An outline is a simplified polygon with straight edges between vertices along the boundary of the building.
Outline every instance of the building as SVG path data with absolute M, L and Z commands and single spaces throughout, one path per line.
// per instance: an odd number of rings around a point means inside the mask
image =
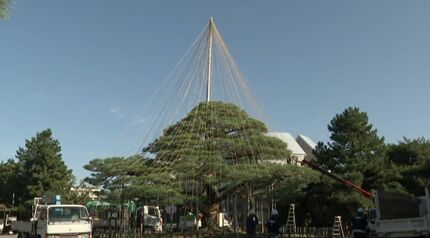
M 305 158 L 306 154 L 305 152 L 290 133 L 282 132 L 271 132 L 267 133 L 268 136 L 275 137 L 287 144 L 287 148 L 291 151 L 291 158 L 283 159 L 279 158 L 281 159 L 278 161 L 270 161 L 273 162 L 283 164 L 300 162 Z
M 296 139 L 296 140 L 299 145 L 304 151 L 306 154 L 305 158 L 312 160 L 316 160 L 316 158 L 313 152 L 315 149 L 317 144 L 310 139 L 309 137 L 302 135 L 298 135 Z
M 100 188 L 81 187 L 80 187 L 71 187 L 70 192 L 73 193 L 77 194 L 79 196 L 88 195 L 88 197 L 92 200 L 99 200 L 99 196 L 102 189 Z
M 278 160 L 270 161 L 275 163 L 284 164 L 295 163 L 300 162 L 304 159 L 311 159 L 315 160 L 316 158 L 313 152 L 317 144 L 308 137 L 303 135 L 298 135 L 295 139 L 290 133 L 284 132 L 270 132 L 266 135 L 273 137 L 275 137 L 287 144 L 287 148 L 291 151 L 291 158 L 284 159 L 283 157 Z

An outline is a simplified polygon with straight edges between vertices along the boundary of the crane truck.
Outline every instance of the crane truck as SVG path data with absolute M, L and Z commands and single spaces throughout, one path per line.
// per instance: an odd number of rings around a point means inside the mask
M 17 221 L 13 222 L 13 227 L 18 233 L 18 238 L 59 238 L 63 237 L 74 238 L 92 238 L 92 222 L 86 207 L 81 205 L 63 205 L 58 203 L 54 204 L 49 204 L 46 198 L 36 197 L 34 200 L 31 213 L 31 219 L 28 221 Z
M 376 216 L 374 224 L 376 232 L 380 237 L 430 237 L 430 197 L 429 193 L 430 187 L 428 184 L 425 190 L 425 196 L 417 197 L 412 197 L 407 195 L 380 191 L 377 191 L 375 196 Z
M 349 181 L 344 179 L 339 176 L 328 171 L 312 160 L 304 159 L 301 163 L 353 189 L 361 194 L 365 197 L 375 202 L 376 208 L 368 211 L 370 224 L 369 225 L 370 235 L 374 237 L 397 237 L 401 238 L 412 237 L 430 237 L 430 184 L 425 189 L 425 196 L 415 198 L 403 194 L 391 193 L 382 191 L 378 191 L 374 194 Z

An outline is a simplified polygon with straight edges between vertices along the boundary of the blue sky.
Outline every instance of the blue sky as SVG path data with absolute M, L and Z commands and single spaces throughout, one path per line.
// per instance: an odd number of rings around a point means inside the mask
M 80 179 L 88 174 L 81 167 L 93 158 L 134 153 L 119 138 L 131 119 L 156 90 L 207 23 L 209 17 L 214 15 L 217 26 L 267 114 L 269 127 L 273 130 L 307 135 L 315 141 L 328 141 L 327 125 L 332 117 L 349 106 L 357 106 L 368 114 L 371 122 L 388 142 L 396 142 L 404 136 L 412 138 L 422 136 L 429 137 L 430 102 L 430 1 L 363 0 L 359 1 L 305 1 L 269 0 L 165 1 L 161 0 L 147 1 L 79 0 L 71 1 L 38 1 L 16 1 L 12 8 L 10 21 L 0 21 L 0 160 L 14 157 L 19 146 L 24 146 L 26 140 L 45 128 L 52 128 L 55 137 L 61 141 L 64 161 Z

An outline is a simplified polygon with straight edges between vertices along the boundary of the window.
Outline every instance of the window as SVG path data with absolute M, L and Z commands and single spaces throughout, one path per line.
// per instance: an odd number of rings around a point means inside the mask
M 68 221 L 73 221 L 84 220 L 88 219 L 89 216 L 87 211 L 86 208 L 82 207 L 51 207 L 49 210 L 49 220 L 53 222 Z

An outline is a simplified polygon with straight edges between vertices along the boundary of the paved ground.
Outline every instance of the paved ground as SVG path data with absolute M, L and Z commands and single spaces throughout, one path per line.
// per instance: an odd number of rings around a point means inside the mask
M 0 235 L 0 238 L 17 238 L 17 235 Z

